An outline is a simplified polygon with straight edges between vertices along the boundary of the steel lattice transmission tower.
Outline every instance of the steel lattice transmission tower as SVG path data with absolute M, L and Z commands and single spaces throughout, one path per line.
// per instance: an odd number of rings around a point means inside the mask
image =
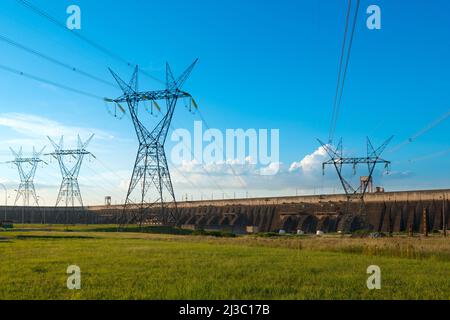
M 31 195 L 37 205 L 39 205 L 38 197 L 37 196 L 35 190 L 34 182 L 33 182 L 37 168 L 40 163 L 47 163 L 40 158 L 45 147 L 38 153 L 33 146 L 33 152 L 32 157 L 27 158 L 23 157 L 22 147 L 17 153 L 11 147 L 10 150 L 16 158 L 8 163 L 15 164 L 19 172 L 20 180 L 20 184 L 18 188 L 14 206 L 15 204 L 16 206 L 18 201 L 21 197 L 23 200 L 23 206 L 30 206 L 30 197 Z
M 348 206 L 351 199 L 357 197 L 360 201 L 360 209 L 359 213 L 365 220 L 366 216 L 364 198 L 369 184 L 367 183 L 360 184 L 358 187 L 354 187 L 348 180 L 344 178 L 343 169 L 343 165 L 352 165 L 353 173 L 356 174 L 356 167 L 361 164 L 367 165 L 368 172 L 367 181 L 372 181 L 372 177 L 377 164 L 384 164 L 385 169 L 389 170 L 390 163 L 391 162 L 381 158 L 381 155 L 387 146 L 394 137 L 389 137 L 381 146 L 376 149 L 373 146 L 369 138 L 367 138 L 367 157 L 343 157 L 343 151 L 342 138 L 335 149 L 331 144 L 326 144 L 319 140 L 319 142 L 329 155 L 330 159 L 327 161 L 323 162 L 322 166 L 323 174 L 325 173 L 325 168 L 328 164 L 334 166 L 343 188 L 347 197 L 347 207 L 346 211 L 348 211 Z
M 78 177 L 83 160 L 86 155 L 89 155 L 95 158 L 93 154 L 86 150 L 87 147 L 94 135 L 93 133 L 89 139 L 83 142 L 78 135 L 78 145 L 77 149 L 64 149 L 64 144 L 63 135 L 60 139 L 59 144 L 55 143 L 49 136 L 48 138 L 54 147 L 55 151 L 52 153 L 46 154 L 54 157 L 58 161 L 62 177 L 62 181 L 56 202 L 56 207 L 63 201 L 65 202 L 65 206 L 68 207 L 70 203 L 73 208 L 75 204 L 75 198 L 83 208 L 83 203 L 78 181 Z M 72 166 L 68 164 L 67 158 L 75 160 Z
M 124 93 L 118 99 L 104 99 L 117 104 L 120 108 L 120 103 L 126 103 L 130 113 L 139 142 L 139 146 L 120 224 L 127 224 L 131 222 L 140 222 L 149 221 L 166 224 L 177 224 L 177 212 L 176 201 L 168 165 L 164 147 L 165 142 L 177 103 L 180 98 L 189 98 L 193 102 L 191 94 L 180 90 L 191 73 L 197 61 L 197 58 L 177 79 L 173 76 L 170 66 L 166 62 L 166 86 L 165 90 L 147 91 L 138 91 L 138 68 L 137 65 L 128 84 L 110 69 L 111 73 Z M 148 130 L 139 117 L 138 109 L 140 101 L 149 101 L 159 108 L 158 101 L 165 101 L 166 109 L 162 118 L 152 130 Z M 138 208 L 137 213 L 131 214 L 131 218 L 127 216 L 126 208 L 133 202 L 131 198 L 133 192 L 138 188 L 139 183 Z M 173 210 L 169 211 L 169 203 L 164 200 L 163 192 L 167 192 L 173 203 Z M 151 198 L 148 194 L 150 188 L 156 189 L 156 196 Z M 155 205 L 160 205 L 161 210 L 151 211 Z

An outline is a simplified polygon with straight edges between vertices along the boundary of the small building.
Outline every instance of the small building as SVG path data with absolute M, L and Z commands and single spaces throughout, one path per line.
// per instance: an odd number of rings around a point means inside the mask
M 376 191 L 374 192 L 379 193 L 384 193 L 385 191 L 384 187 L 377 186 L 376 189 Z

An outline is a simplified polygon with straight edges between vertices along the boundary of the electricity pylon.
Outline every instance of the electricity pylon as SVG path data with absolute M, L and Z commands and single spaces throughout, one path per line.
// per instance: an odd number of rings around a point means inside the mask
M 47 163 L 40 158 L 45 147 L 38 153 L 33 146 L 33 152 L 32 157 L 26 158 L 23 157 L 22 146 L 19 151 L 15 152 L 11 147 L 10 149 L 15 157 L 15 160 L 8 162 L 16 165 L 19 172 L 20 180 L 20 184 L 17 190 L 17 193 L 14 206 L 15 204 L 16 206 L 18 201 L 21 197 L 23 200 L 23 206 L 30 206 L 30 196 L 32 196 L 36 205 L 40 205 L 35 191 L 34 182 L 33 182 L 38 164 L 41 163 Z
M 63 135 L 60 139 L 59 144 L 55 143 L 49 136 L 48 138 L 54 147 L 55 151 L 52 153 L 46 154 L 54 157 L 58 161 L 62 177 L 62 181 L 55 206 L 57 207 L 64 200 L 66 208 L 70 204 L 73 208 L 75 204 L 75 199 L 77 199 L 82 208 L 83 206 L 83 202 L 78 182 L 78 178 L 83 159 L 87 154 L 95 158 L 94 155 L 86 150 L 87 147 L 94 135 L 93 133 L 88 140 L 83 143 L 78 135 L 78 149 L 64 149 Z M 67 164 L 67 158 L 74 159 L 74 164 L 71 166 Z
M 138 67 L 136 67 L 128 84 L 109 68 L 111 73 L 123 91 L 123 95 L 116 99 L 105 99 L 106 101 L 115 103 L 121 108 L 120 103 L 127 103 L 137 136 L 139 142 L 139 146 L 120 224 L 127 224 L 131 222 L 137 222 L 141 224 L 146 221 L 167 224 L 176 224 L 178 216 L 175 196 L 165 153 L 164 146 L 177 102 L 181 98 L 189 98 L 195 104 L 190 94 L 180 90 L 192 71 L 197 61 L 196 59 L 176 80 L 173 75 L 170 66 L 166 62 L 166 86 L 165 90 L 149 91 L 138 91 Z M 138 107 L 140 101 L 149 101 L 161 111 L 157 101 L 165 101 L 166 110 L 158 124 L 150 132 L 139 118 Z M 138 210 L 131 217 L 127 217 L 126 207 L 132 203 L 131 197 L 140 182 Z M 167 192 L 173 204 L 173 211 L 168 210 L 169 205 L 164 198 L 163 193 Z M 147 194 L 152 185 L 156 190 L 157 194 L 152 198 Z M 151 211 L 152 207 L 159 203 L 161 210 Z
M 360 184 L 359 187 L 354 187 L 348 180 L 344 178 L 343 171 L 343 165 L 352 165 L 353 170 L 353 174 L 356 174 L 356 169 L 357 165 L 362 164 L 367 165 L 368 171 L 367 181 L 372 181 L 372 177 L 377 164 L 384 164 L 385 169 L 389 171 L 390 162 L 381 158 L 381 155 L 393 137 L 389 137 L 381 146 L 376 149 L 373 146 L 369 138 L 367 138 L 367 157 L 343 157 L 343 151 L 342 138 L 335 149 L 331 144 L 326 144 L 319 140 L 318 140 L 331 159 L 323 162 L 322 167 L 323 174 L 325 174 L 325 168 L 328 164 L 334 166 L 343 188 L 347 197 L 347 207 L 346 211 L 348 211 L 349 202 L 351 198 L 356 197 L 360 199 L 360 208 L 359 213 L 365 221 L 367 219 L 366 214 L 364 198 L 369 184 L 367 183 Z

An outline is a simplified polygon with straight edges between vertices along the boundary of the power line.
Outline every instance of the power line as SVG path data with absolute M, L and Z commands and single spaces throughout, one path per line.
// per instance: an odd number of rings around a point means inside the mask
M 224 190 L 221 186 L 218 185 L 216 181 L 212 178 L 211 174 L 206 169 L 202 163 L 200 163 L 200 165 L 202 169 L 210 179 L 214 183 L 216 187 L 222 191 L 227 197 L 230 197 Z M 183 143 L 185 146 L 190 152 L 194 160 L 196 159 L 195 155 L 192 149 L 183 141 Z M 182 173 L 177 169 L 176 169 L 185 179 L 189 179 Z M 173 131 L 174 129 L 171 123 L 171 127 Z M 176 166 L 173 167 L 176 168 Z
M 104 99 L 104 98 L 88 92 L 77 89 L 48 80 L 19 70 L 0 64 L 0 69 L 21 76 L 46 84 L 56 87 L 82 95 L 95 99 L 105 100 Z
M 94 174 L 94 176 L 89 177 L 85 176 L 81 177 L 79 181 L 87 180 L 96 185 L 102 189 L 107 193 L 106 195 L 111 194 L 111 190 L 106 189 L 102 183 L 107 184 L 113 188 L 117 188 L 118 186 L 108 179 L 103 176 L 102 177 L 102 173 L 96 171 L 95 169 L 88 165 L 84 166 L 86 168 Z M 96 182 L 95 177 L 96 176 L 100 181 L 100 179 L 104 182 Z M 113 191 L 114 194 L 117 191 Z M 106 196 L 105 195 L 101 195 L 104 196 Z
M 350 59 L 351 52 L 354 36 L 354 35 L 357 19 L 359 8 L 360 0 L 357 0 L 356 9 L 354 15 L 353 23 L 352 27 L 351 34 L 348 51 L 347 50 L 347 55 L 342 82 L 342 85 L 338 103 L 337 105 L 337 109 L 335 122 L 336 122 L 333 129 L 333 135 L 336 128 L 336 124 L 338 119 L 341 103 L 342 98 L 345 85 L 347 72 Z
M 52 63 L 65 68 L 71 71 L 76 72 L 91 79 L 116 88 L 118 87 L 111 82 L 104 80 L 99 77 L 93 75 L 80 69 L 44 54 L 38 51 L 17 42 L 13 40 L 2 35 L 0 35 L 0 40 L 10 45 L 25 51 L 36 56 L 46 60 Z
M 120 175 L 119 175 L 112 169 L 104 163 L 99 159 L 97 157 L 97 162 L 101 164 L 104 168 L 113 173 L 117 177 L 122 180 L 128 180 L 128 178 L 121 177 Z M 191 181 L 179 170 L 178 170 L 176 166 L 172 167 L 182 176 L 184 177 L 187 182 L 191 184 L 194 189 L 201 189 Z
M 450 117 L 450 111 L 449 109 L 446 113 L 436 119 L 414 134 L 406 140 L 395 146 L 391 149 L 390 148 L 389 153 L 393 153 L 397 151 L 403 147 L 413 142 L 423 135 L 425 134 L 443 122 Z
M 329 143 L 332 143 L 338 120 L 340 109 L 347 73 L 351 52 L 357 20 L 358 12 L 359 10 L 360 0 L 357 0 L 352 25 L 349 44 L 346 55 L 345 59 L 345 63 L 344 72 L 341 78 L 340 74 L 342 71 L 342 59 L 345 49 L 346 41 L 348 30 L 348 23 L 351 6 L 351 0 L 349 0 L 344 38 L 341 55 L 341 59 L 339 69 L 337 88 L 335 96 L 333 111 L 332 116 L 332 122 L 330 127 L 329 138 Z M 340 87 L 339 97 L 337 101 L 336 100 L 338 93 Z M 339 83 L 342 77 L 342 83 L 340 85 Z
M 184 179 L 195 189 L 204 189 L 200 187 L 195 184 L 180 170 L 175 166 L 171 167 L 182 176 L 183 176 Z M 226 195 L 226 193 L 222 190 L 222 193 L 223 191 Z
M 25 0 L 15 0 L 22 5 L 59 27 L 80 39 L 90 45 L 96 49 L 118 61 L 128 66 L 128 67 L 132 67 L 136 64 L 131 63 L 131 62 L 110 50 L 98 44 L 92 40 L 78 33 L 73 30 L 68 29 L 66 25 L 55 18 L 43 10 L 34 5 L 32 5 L 29 1 Z M 161 83 L 165 83 L 165 82 L 142 70 L 140 72 L 150 78 Z
M 437 152 L 423 156 L 414 158 L 408 160 L 400 161 L 396 161 L 392 163 L 395 164 L 404 164 L 406 163 L 411 164 L 422 161 L 432 159 L 438 157 L 444 156 L 449 153 L 450 153 L 450 148 L 447 148 L 447 149 Z
M 331 143 L 333 138 L 332 135 L 333 126 L 335 121 L 336 115 L 337 104 L 339 92 L 341 81 L 342 68 L 347 38 L 348 28 L 351 9 L 351 0 L 348 0 L 348 7 L 346 16 L 346 20 L 344 32 L 344 37 L 342 46 L 341 51 L 339 66 L 338 75 L 336 86 L 335 95 L 333 104 L 332 121 L 331 119 L 329 138 L 329 143 Z
M 229 164 L 228 165 L 232 171 L 233 174 L 238 180 L 245 190 L 247 190 L 245 183 L 239 175 L 238 176 L 236 172 L 233 167 L 233 166 L 226 161 L 225 160 L 225 164 Z M 200 111 L 201 110 L 197 110 L 200 117 L 203 122 L 204 122 L 207 129 L 211 129 L 210 128 L 208 124 L 202 115 Z M 220 148 L 222 153 L 223 153 L 223 149 Z
M 91 182 L 90 183 L 94 184 L 101 189 L 102 189 L 108 193 L 110 193 L 111 192 L 107 190 L 101 185 L 94 180 L 85 176 L 81 176 L 80 178 L 81 184 L 80 184 L 83 188 L 83 181 L 87 180 Z M 101 199 L 105 196 L 105 195 L 101 193 L 95 188 L 85 185 L 90 189 L 89 192 L 91 194 L 93 193 Z M 59 167 L 51 163 L 49 163 L 49 167 L 50 165 L 54 170 L 59 171 Z M 54 180 L 45 179 L 47 178 L 43 179 L 42 178 L 41 176 L 41 180 L 49 181 L 53 181 Z M 60 178 L 56 175 L 52 177 L 55 179 Z M 90 169 L 89 165 L 84 167 Z M 60 186 L 55 184 L 55 188 Z M 91 171 L 93 171 L 92 168 Z
M 129 66 L 133 66 L 130 62 L 111 51 L 97 44 L 91 40 L 78 33 L 73 30 L 68 29 L 66 25 L 50 15 L 46 12 L 33 5 L 29 2 L 25 0 L 15 0 L 26 7 L 35 13 L 45 18 L 49 21 L 66 31 L 70 33 L 94 47 L 100 51 Z

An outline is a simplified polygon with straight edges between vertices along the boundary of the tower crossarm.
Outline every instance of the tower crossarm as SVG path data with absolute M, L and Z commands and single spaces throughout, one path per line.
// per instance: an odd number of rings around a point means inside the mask
M 32 163 L 45 162 L 44 160 L 37 158 L 19 158 L 12 161 L 5 162 L 8 163 Z
M 84 150 L 57 150 L 54 152 L 46 154 L 47 156 L 51 156 L 58 160 L 63 176 L 73 177 L 77 177 L 81 166 L 81 163 L 85 155 L 90 155 L 95 158 L 95 157 L 91 152 Z M 63 158 L 67 156 L 72 156 L 76 161 L 74 166 L 70 170 L 66 165 Z
M 334 158 L 323 162 L 324 165 L 343 164 L 377 164 L 381 163 L 385 164 L 389 164 L 392 162 L 376 157 L 355 157 L 353 158 Z
M 182 91 L 178 89 L 169 90 L 164 90 L 153 91 L 141 92 L 133 92 L 129 94 L 125 94 L 118 98 L 111 101 L 117 103 L 122 103 L 130 101 L 157 101 L 171 99 L 187 98 L 191 98 L 191 95 L 189 93 Z
M 54 151 L 56 152 L 45 154 L 48 156 L 52 156 L 56 158 L 59 156 L 78 155 L 86 155 L 91 154 L 91 153 L 85 150 L 57 150 L 59 151 Z

